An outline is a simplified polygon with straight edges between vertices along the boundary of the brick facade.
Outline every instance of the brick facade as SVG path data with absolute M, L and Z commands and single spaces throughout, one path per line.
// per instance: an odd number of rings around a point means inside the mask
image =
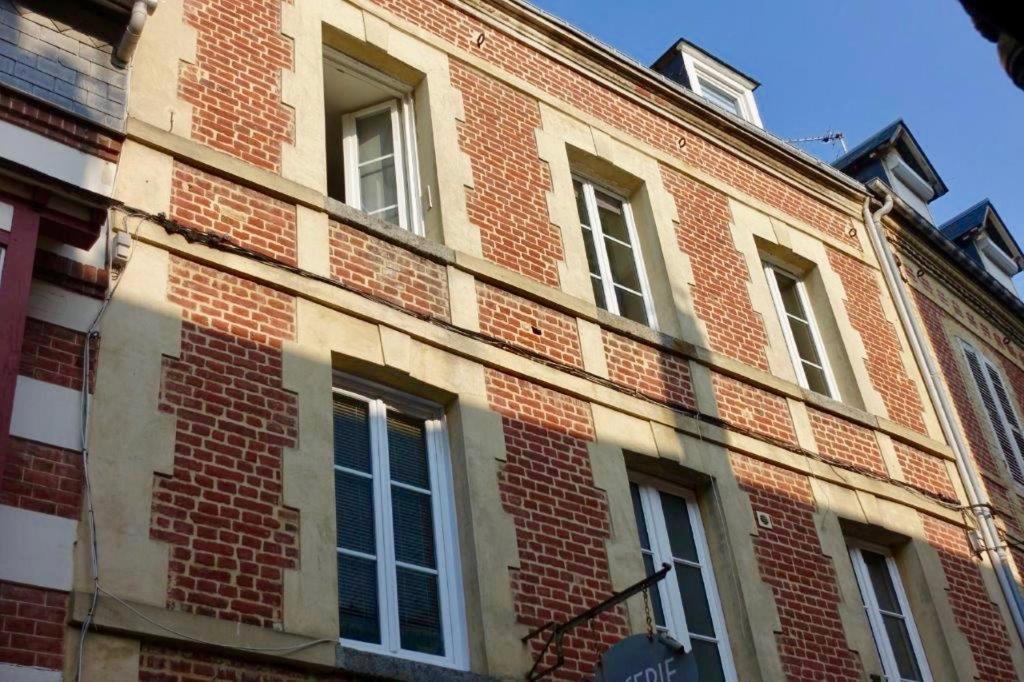
M 151 537 L 171 544 L 167 603 L 169 608 L 267 626 L 281 624 L 284 571 L 298 568 L 298 514 L 282 504 L 282 460 L 284 448 L 295 446 L 297 434 L 295 398 L 281 387 L 282 343 L 294 337 L 294 301 L 289 297 L 256 284 L 175 258 L 170 269 L 168 299 L 183 308 L 181 358 L 165 360 L 160 409 L 176 417 L 174 468 L 170 475 L 155 475 Z
M 980 678 L 985 681 L 1008 680 L 1018 680 L 1009 654 L 1010 650 L 1007 632 L 997 607 L 988 596 L 980 574 L 981 567 L 978 560 L 971 551 L 963 531 L 931 517 L 923 517 L 926 539 L 938 552 L 948 583 L 948 592 L 957 624 L 969 643 Z
M 480 261 L 457 252 L 453 260 L 414 243 L 422 238 L 326 217 L 327 273 L 306 291 L 296 267 L 271 284 L 259 279 L 264 271 L 233 259 L 230 275 L 219 264 L 216 242 L 170 246 L 166 300 L 180 313 L 180 352 L 176 358 L 151 352 L 154 392 L 159 367 L 158 409 L 174 427 L 170 469 L 145 473 L 153 479 L 150 514 L 137 533 L 167 550 L 165 607 L 201 629 L 207 617 L 308 636 L 337 624 L 318 613 L 290 619 L 293 584 L 322 586 L 332 567 L 314 566 L 294 583 L 289 572 L 300 571 L 300 522 L 308 536 L 330 544 L 330 510 L 302 507 L 302 515 L 283 501 L 285 458 L 306 456 L 327 432 L 300 433 L 299 398 L 283 386 L 287 354 L 306 352 L 299 333 L 299 296 L 321 305 L 325 315 L 348 314 L 353 292 L 365 295 L 359 318 L 370 318 L 376 304 L 388 307 L 388 325 L 458 360 L 435 369 L 408 363 L 409 386 L 385 343 L 380 370 L 366 378 L 442 402 L 449 414 L 468 421 L 450 424 L 459 540 L 465 589 L 481 589 L 465 602 L 470 630 L 495 615 L 478 609 L 494 597 L 483 590 L 508 589 L 520 633 L 551 621 L 562 622 L 613 593 L 613 576 L 636 529 L 612 527 L 614 495 L 598 487 L 590 454 L 604 410 L 615 410 L 615 387 L 643 432 L 600 444 L 652 457 L 649 474 L 678 467 L 670 482 L 704 480 L 731 465 L 735 484 L 694 490 L 703 511 L 713 494 L 729 495 L 705 520 L 714 564 L 735 561 L 721 527 L 735 522 L 713 515 L 749 504 L 772 526 L 757 526 L 752 541 L 755 562 L 711 567 L 755 584 L 719 579 L 735 652 L 753 650 L 742 599 L 767 586 L 782 626 L 774 633 L 755 632 L 758 655 L 772 660 L 737 661 L 742 670 L 772 670 L 776 652 L 787 680 L 856 680 L 864 677 L 860 655 L 850 647 L 840 614 L 839 578 L 853 575 L 845 557 L 824 554 L 840 540 L 822 522 L 810 476 L 838 472 L 831 484 L 857 490 L 852 470 L 885 479 L 888 441 L 866 425 L 813 407 L 807 413 L 819 453 L 800 451 L 808 438 L 794 398 L 751 379 L 771 370 L 764 320 L 753 306 L 750 291 L 767 286 L 762 272 L 749 266 L 736 241 L 726 185 L 807 226 L 859 250 L 850 217 L 743 153 L 685 128 L 664 113 L 677 105 L 632 83 L 626 93 L 607 83 L 627 84 L 611 67 L 604 78 L 584 74 L 448 0 L 368 0 L 357 13 L 365 30 L 365 59 L 392 60 L 424 36 L 402 26 L 389 33 L 365 5 L 377 4 L 465 52 L 449 56 L 450 84 L 461 102 L 456 142 L 432 159 L 463 154 L 470 160 L 473 183 L 465 189 L 468 226 L 478 231 L 483 258 L 499 268 L 475 281 L 475 298 L 449 288 L 449 268 L 467 278 Z M 548 210 L 551 176 L 536 142 L 542 125 L 538 90 L 658 151 L 658 174 L 673 199 L 679 222 L 657 237 L 661 249 L 678 247 L 692 267 L 692 306 L 706 334 L 695 352 L 599 319 L 607 381 L 587 383 L 579 321 L 563 298 L 556 309 L 541 302 L 566 263 L 562 237 Z M 292 37 L 281 33 L 295 0 L 184 0 L 184 21 L 196 31 L 196 63 L 179 65 L 178 97 L 191 106 L 191 130 L 170 131 L 264 171 L 280 173 L 284 146 L 293 142 L 295 117 L 282 101 L 282 75 L 294 67 Z M 296 204 L 322 211 L 308 193 L 289 192 L 251 172 L 242 185 L 214 161 L 189 160 L 189 144 L 173 152 L 169 217 L 182 225 L 229 240 L 266 260 L 298 265 L 299 237 Z M 925 431 L 924 400 L 904 365 L 899 331 L 885 315 L 887 293 L 876 272 L 858 259 L 825 243 L 832 269 L 841 277 L 849 320 L 864 342 L 870 384 L 880 394 L 891 419 L 919 433 Z M 925 516 L 926 540 L 938 550 L 958 626 L 964 631 L 984 679 L 1010 679 L 1009 635 L 959 527 Z M 215 653 L 182 642 L 166 648 L 144 641 L 138 662 L 140 682 L 354 680 L 345 673 L 309 672 L 294 661 Z M 0 490 L 0 504 L 79 520 L 83 467 L 79 453 L 14 439 Z M 68 595 L 0 584 L 0 661 L 59 668 Z M 72 390 L 81 390 L 80 365 L 84 334 L 30 319 L 20 360 L 21 373 Z M 607 647 L 643 627 L 620 605 L 578 628 L 565 641 L 565 662 L 555 679 L 592 680 L 595 662 Z M 892 446 L 907 484 L 924 509 L 959 501 L 947 461 L 897 439 Z M 96 130 L 56 123 L 0 90 L 0 119 L 18 116 L 104 158 L 118 158 L 119 141 L 96 136 Z M 695 438 L 691 416 L 700 407 L 723 440 L 682 464 L 632 446 L 656 435 L 656 449 L 674 426 Z M 73 290 L 100 293 L 110 274 L 54 255 L 39 256 L 38 275 Z M 472 574 L 492 524 L 509 524 L 515 552 L 485 579 Z M 949 376 L 975 455 L 989 473 L 997 472 L 962 380 Z M 482 344 L 451 326 L 453 311 L 475 299 L 480 334 L 501 342 Z M 503 443 L 480 443 L 473 412 L 500 417 Z M 942 333 L 940 312 L 927 321 L 947 374 L 957 368 Z M 1021 506 L 1014 489 L 993 487 L 993 507 L 1002 515 Z M 508 291 L 496 272 L 516 273 L 531 280 L 530 293 Z M 346 347 L 344 335 L 329 350 L 365 362 L 377 338 L 358 351 Z M 529 93 L 480 67 L 489 62 L 534 88 Z M 490 652 L 494 633 L 471 631 L 470 650 Z M 895 506 L 908 489 L 886 498 L 886 480 L 873 480 L 871 491 Z M 517 351 L 516 366 L 501 368 L 494 345 Z M 1024 372 L 1007 368 L 1013 386 L 1024 400 Z M 541 654 L 540 637 L 508 655 Z M 498 3 L 473 3 L 499 14 Z
M 602 335 L 605 358 L 610 379 L 621 386 L 637 391 L 652 399 L 690 410 L 696 407 L 688 361 L 663 350 L 651 347 L 623 336 L 605 330 Z
M 490 285 L 477 283 L 477 294 L 481 332 L 539 354 L 551 360 L 573 367 L 583 367 L 583 362 L 576 319 L 518 296 L 510 294 Z
M 675 229 L 679 249 L 689 257 L 694 279 L 692 291 L 694 309 L 699 319 L 705 323 L 708 335 L 707 344 L 709 348 L 762 370 L 769 371 L 765 351 L 768 344 L 762 320 L 753 309 L 747 287 L 751 277 L 743 257 L 736 249 L 731 232 L 731 218 L 727 196 L 686 176 L 671 168 L 663 165 L 661 169 L 666 188 L 675 199 L 679 222 Z
M 741 430 L 755 433 L 786 445 L 795 445 L 797 441 L 792 419 L 786 399 L 727 376 L 715 373 L 711 377 L 719 418 L 732 426 Z
M 83 486 L 83 465 L 81 452 L 65 449 L 12 437 L 8 443 L 8 451 L 0 487 L 0 503 L 23 509 L 77 520 L 81 509 Z
M 610 532 L 607 502 L 602 492 L 594 487 L 587 443 L 595 438 L 588 404 L 495 371 L 487 371 L 487 390 L 491 408 L 503 416 L 507 458 L 499 476 L 502 505 L 515 524 L 520 565 L 510 572 L 518 620 L 532 629 L 553 620 L 560 623 L 575 614 L 583 604 L 595 604 L 612 593 L 605 542 Z M 617 608 L 576 629 L 566 646 L 566 662 L 556 675 L 556 679 L 587 679 L 600 651 L 628 633 L 622 610 Z M 531 649 L 536 656 L 543 645 L 539 638 L 531 641 Z M 545 660 L 550 664 L 554 660 L 549 653 Z
M 68 595 L 62 592 L 18 585 L 7 582 L 0 582 L 0 663 L 4 663 L 55 670 L 62 669 L 64 654 L 64 627 L 67 617 Z
M 292 265 L 296 264 L 296 219 L 294 206 L 180 163 L 175 163 L 172 180 L 171 216 L 184 224 L 208 233 L 227 237 L 242 246 Z
M 815 439 L 820 454 L 829 461 L 842 463 L 858 470 L 881 476 L 887 475 L 886 468 L 881 456 L 873 431 L 809 407 L 808 412 Z
M 460 62 L 452 61 L 452 85 L 462 93 L 465 117 L 459 128 L 461 149 L 470 157 L 473 171 L 473 186 L 467 190 L 467 209 L 470 220 L 479 230 L 484 257 L 542 283 L 554 286 L 559 284 L 558 265 L 563 259 L 561 235 L 550 220 L 545 195 L 551 188 L 547 165 L 538 158 L 536 132 L 541 126 L 538 102 Z
M 292 41 L 281 34 L 282 0 L 185 0 L 185 21 L 196 30 L 196 64 L 182 64 L 179 81 L 179 96 L 192 105 L 192 138 L 260 168 L 275 171 L 280 170 L 282 145 L 293 140 L 294 112 L 282 103 L 281 92 L 282 71 L 292 69 Z
M 373 295 L 420 315 L 427 315 L 446 320 L 450 319 L 450 310 L 447 274 L 444 267 L 383 240 L 332 220 L 329 230 L 329 257 L 331 278 L 347 286 Z
M 850 243 L 857 243 L 849 233 L 849 218 L 813 199 L 778 177 L 741 159 L 733 152 L 690 132 L 671 119 L 642 108 L 630 99 L 579 73 L 563 62 L 554 60 L 515 37 L 500 31 L 447 3 L 433 0 L 373 0 L 376 4 L 493 64 L 539 89 L 670 155 L 706 171 L 712 176 L 747 192 L 771 206 L 816 226 L 830 235 Z M 673 106 L 660 97 L 632 86 L 630 94 L 669 108 Z M 481 32 L 487 37 L 480 46 L 474 42 Z
M 921 398 L 902 361 L 903 348 L 893 323 L 888 320 L 882 308 L 882 293 L 879 283 L 880 274 L 842 252 L 831 250 L 829 254 L 831 265 L 842 281 L 846 294 L 845 306 L 852 326 L 859 332 L 866 351 L 865 363 L 873 386 L 881 395 L 887 409 L 889 418 L 920 433 L 925 433 Z
M 831 558 L 823 554 L 813 516 L 816 510 L 807 479 L 794 473 L 745 457 L 733 455 L 731 460 L 738 479 L 749 495 L 754 511 L 763 510 L 772 517 L 773 529 L 759 529 L 754 543 L 762 577 L 773 590 L 782 628 L 776 637 L 785 675 L 789 680 L 860 680 L 862 675 L 859 660 L 847 644 L 838 612 L 840 598 Z
M 62 386 L 79 392 L 82 388 L 82 363 L 86 334 L 81 332 L 27 317 L 25 325 L 19 371 L 19 375 Z M 96 359 L 98 352 L 98 339 L 94 338 L 91 344 L 92 358 Z M 90 392 L 95 379 L 95 365 L 90 376 Z

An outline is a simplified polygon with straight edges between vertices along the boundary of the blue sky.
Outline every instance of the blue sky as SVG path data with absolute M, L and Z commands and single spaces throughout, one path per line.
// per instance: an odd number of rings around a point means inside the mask
M 984 197 L 989 197 L 1020 244 L 1024 245 L 1024 93 L 1014 87 L 1000 66 L 993 45 L 980 37 L 957 0 L 533 0 L 534 4 L 566 20 L 643 63 L 650 64 L 678 37 L 685 37 L 763 83 L 755 93 L 765 128 L 786 139 L 816 135 L 832 129 L 844 132 L 851 147 L 896 118 L 903 117 L 951 191 L 931 205 L 936 219 L 941 223 Z M 803 148 L 829 162 L 837 155 L 832 146 L 819 144 Z

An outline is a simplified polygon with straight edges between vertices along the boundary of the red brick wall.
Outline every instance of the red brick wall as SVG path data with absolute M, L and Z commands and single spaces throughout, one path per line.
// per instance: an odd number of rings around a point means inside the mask
M 945 460 L 924 452 L 898 441 L 894 441 L 895 451 L 906 482 L 919 488 L 950 501 L 956 501 L 956 495 L 949 477 Z
M 797 441 L 788 404 L 785 399 L 724 375 L 712 373 L 712 383 L 719 417 L 729 424 L 790 445 L 795 445 Z
M 594 436 L 589 406 L 583 402 L 489 369 L 486 376 L 490 408 L 502 414 L 507 458 L 498 478 L 502 505 L 514 520 L 520 563 L 511 576 L 517 618 L 531 629 L 552 620 L 563 622 L 587 605 L 598 603 L 613 593 L 605 544 L 611 530 L 606 498 L 593 482 L 587 444 Z M 566 643 L 566 662 L 556 675 L 556 679 L 588 680 L 597 657 L 609 645 L 628 634 L 623 611 L 616 609 L 577 629 Z M 531 650 L 536 655 L 543 645 L 539 638 L 531 642 Z
M 68 594 L 61 592 L 0 582 L 0 663 L 4 663 L 58 670 L 63 667 L 64 631 L 68 605 Z
M 611 380 L 625 387 L 635 390 L 653 399 L 689 409 L 696 408 L 688 362 L 682 358 L 611 332 L 604 330 L 602 334 L 605 358 Z
M 842 280 L 846 295 L 845 305 L 852 326 L 859 332 L 866 350 L 866 366 L 873 386 L 880 394 L 886 406 L 890 419 L 921 433 L 925 432 L 921 399 L 914 384 L 908 376 L 900 354 L 903 349 L 894 326 L 886 317 L 882 308 L 882 294 L 875 271 L 842 252 L 830 249 L 829 254 L 831 265 Z
M 583 367 L 577 323 L 574 318 L 520 297 L 505 292 L 493 286 L 477 282 L 477 295 L 481 332 L 532 351 L 558 362 L 575 367 Z
M 242 279 L 176 258 L 171 260 L 168 299 L 183 309 L 180 359 L 165 358 L 160 409 L 176 417 L 175 452 L 172 475 L 155 475 L 151 537 L 172 544 L 167 603 L 169 608 L 267 626 L 282 622 L 283 570 L 298 568 L 298 513 L 282 504 L 282 450 L 295 445 L 297 437 L 297 405 L 293 395 L 282 389 L 282 343 L 295 335 L 294 302 L 291 297 Z
M 978 561 L 971 552 L 962 530 L 932 517 L 923 516 L 926 539 L 937 551 L 948 582 L 948 594 L 957 624 L 970 645 L 979 674 L 978 679 L 987 681 L 1004 680 L 1017 680 L 1009 653 L 1010 644 L 999 610 L 989 597 L 980 574 Z
M 78 391 L 82 389 L 82 361 L 86 334 L 81 332 L 31 318 L 26 318 L 25 328 L 18 374 Z M 91 344 L 92 360 L 97 358 L 98 344 L 95 338 Z M 95 378 L 95 365 L 94 362 L 90 378 L 90 391 Z
M 0 485 L 0 503 L 41 513 L 61 516 L 72 519 L 78 519 L 81 507 L 83 478 L 82 453 L 12 437 L 8 440 L 8 452 Z
M 819 453 L 826 459 L 872 473 L 884 476 L 888 474 L 872 430 L 808 407 L 809 416 Z
M 373 0 L 398 15 L 520 78 L 540 89 L 667 153 L 699 168 L 713 176 L 747 192 L 777 209 L 806 221 L 838 239 L 856 243 L 847 233 L 850 226 L 849 218 L 823 205 L 766 172 L 736 157 L 733 153 L 683 129 L 671 120 L 650 112 L 563 64 L 545 56 L 535 49 L 506 34 L 502 33 L 444 2 L 435 0 Z M 626 85 L 633 94 L 661 103 L 661 99 L 651 95 L 638 86 Z M 478 47 L 474 41 L 479 32 L 485 33 L 486 40 Z
M 762 578 L 773 590 L 782 628 L 776 638 L 785 675 L 789 680 L 860 680 L 862 673 L 859 660 L 847 644 L 838 611 L 840 598 L 832 560 L 822 552 L 813 516 L 815 509 L 808 481 L 805 477 L 735 453 L 731 458 L 734 470 L 742 487 L 749 495 L 754 511 L 766 511 L 773 520 L 773 529 L 759 528 L 754 542 Z
M 196 30 L 196 64 L 183 64 L 179 78 L 179 96 L 192 105 L 192 138 L 261 168 L 275 171 L 280 170 L 282 143 L 293 141 L 293 110 L 281 103 L 281 71 L 292 69 L 292 42 L 281 33 L 282 0 L 186 0 L 184 4 L 185 21 Z
M 563 260 L 562 240 L 558 230 L 550 221 L 545 194 L 551 188 L 548 166 L 539 159 L 535 134 L 541 124 L 538 103 L 516 90 L 479 72 L 457 60 L 451 60 L 452 85 L 462 93 L 465 117 L 459 128 L 460 145 L 471 161 L 473 172 L 473 187 L 467 190 L 467 209 L 470 221 L 479 228 L 484 257 L 542 283 L 559 286 L 557 263 Z
M 226 236 L 243 246 L 294 265 L 296 261 L 296 219 L 294 206 L 175 161 L 172 179 L 171 216 L 182 223 L 209 233 Z
M 104 129 L 89 123 L 75 116 L 8 89 L 0 85 L 0 119 L 27 129 L 81 151 L 114 163 L 118 160 L 122 144 L 122 137 L 115 135 Z
M 409 251 L 347 226 L 331 221 L 329 237 L 329 253 L 331 277 L 353 288 L 376 295 L 418 314 L 434 316 L 446 320 L 450 319 L 449 296 L 446 270 L 444 266 L 415 255 Z
M 666 188 L 674 197 L 679 218 L 676 233 L 679 248 L 689 256 L 694 279 L 691 289 L 695 313 L 706 325 L 709 348 L 762 370 L 768 371 L 765 349 L 768 343 L 761 317 L 753 309 L 747 287 L 751 277 L 744 259 L 735 246 L 730 227 L 731 216 L 726 196 L 664 165 L 661 169 Z

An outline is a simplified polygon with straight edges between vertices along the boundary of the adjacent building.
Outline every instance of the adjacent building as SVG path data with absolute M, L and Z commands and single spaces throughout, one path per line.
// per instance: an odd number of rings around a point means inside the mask
M 682 39 L 649 69 L 520 0 L 108 0 L 85 3 L 0 1 L 0 301 L 0 680 L 518 680 L 552 665 L 551 679 L 592 679 L 602 652 L 631 634 L 656 631 L 678 642 L 706 680 L 1018 680 L 1024 673 L 1020 563 L 1024 558 L 1024 307 L 1013 285 L 1023 254 L 988 200 L 937 226 L 928 205 L 948 189 L 902 120 L 828 166 L 765 132 L 751 77 Z M 650 594 L 606 610 L 546 649 L 544 626 L 566 621 L 667 564 L 672 569 Z

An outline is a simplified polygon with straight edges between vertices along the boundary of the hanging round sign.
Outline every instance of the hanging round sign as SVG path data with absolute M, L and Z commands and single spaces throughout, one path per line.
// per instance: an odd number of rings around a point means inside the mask
M 627 638 L 610 647 L 602 656 L 595 678 L 596 682 L 697 682 L 699 678 L 695 658 L 684 652 L 682 646 L 672 640 L 667 640 L 660 636 L 649 637 L 645 634 L 638 634 Z

